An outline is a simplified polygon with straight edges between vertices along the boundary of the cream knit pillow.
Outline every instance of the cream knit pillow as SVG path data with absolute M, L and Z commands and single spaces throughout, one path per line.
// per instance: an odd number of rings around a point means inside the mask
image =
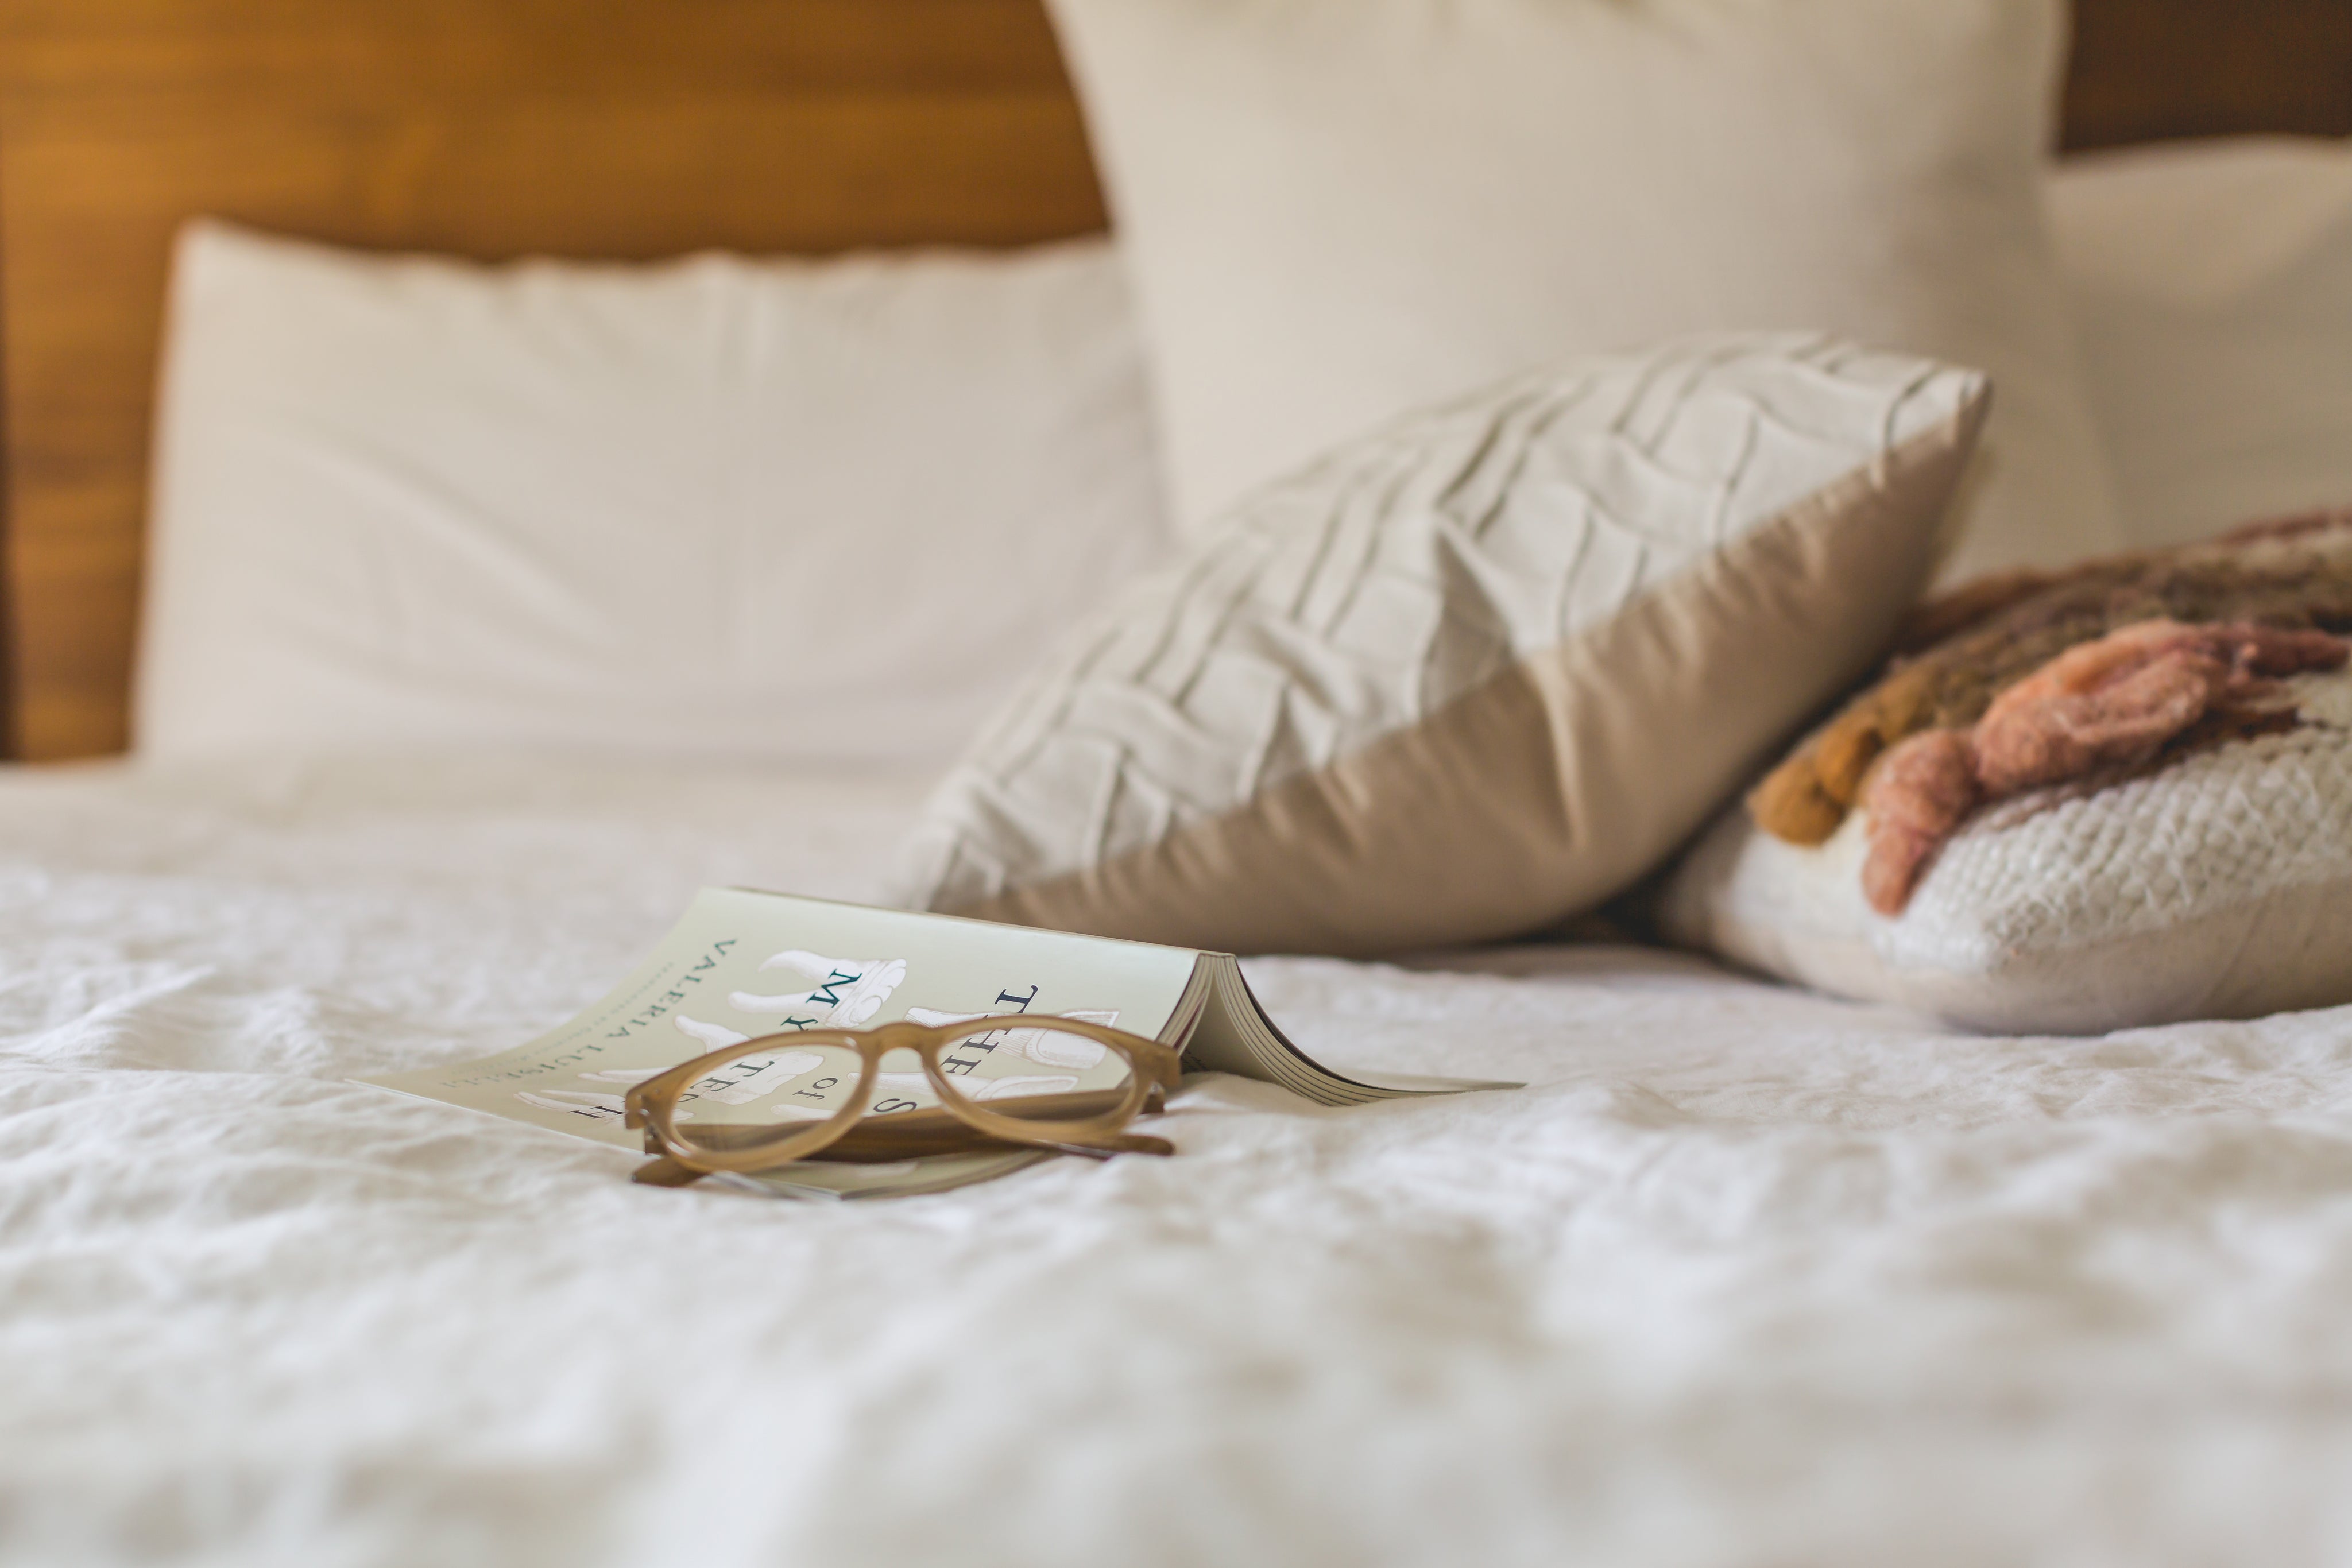
M 1880 914 L 1866 899 L 1876 774 L 1865 775 L 1860 801 L 1820 844 L 1788 842 L 1756 826 L 1746 803 L 1729 809 L 1667 881 L 1660 906 L 1666 935 L 1759 970 L 1848 996 L 1903 1005 L 1971 1027 L 2011 1032 L 2079 1032 L 2352 1002 L 2352 673 L 2324 669 L 2273 682 L 2253 709 L 2267 721 L 2197 736 L 2137 767 L 2116 767 L 1978 807 L 1937 850 L 1899 910 Z M 2096 583 L 2074 599 L 2142 633 L 2176 624 L 2159 612 L 2217 622 L 2342 626 L 2352 612 L 2352 517 L 2332 527 L 2157 555 L 2148 580 L 2185 567 L 2178 587 L 2153 592 L 2143 583 Z M 2021 601 L 2019 625 L 2056 626 L 2060 618 Z M 1916 674 L 1937 656 L 1932 648 L 1904 667 Z
M 1673 849 L 1793 725 L 1867 664 L 1929 569 L 1938 523 L 1980 426 L 1987 393 L 1978 374 L 1815 338 L 1740 336 L 1685 341 L 1645 355 L 1590 358 L 1389 425 L 1249 499 L 1198 544 L 1187 562 L 1118 591 L 992 727 L 936 794 L 908 852 L 911 902 L 933 910 L 1206 948 L 1360 954 L 1525 933 L 1609 897 Z

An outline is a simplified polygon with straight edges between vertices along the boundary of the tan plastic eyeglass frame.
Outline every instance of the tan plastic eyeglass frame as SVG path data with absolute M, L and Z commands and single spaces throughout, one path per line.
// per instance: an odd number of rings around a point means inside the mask
M 814 1030 L 761 1036 L 680 1063 L 633 1086 L 625 1096 L 625 1126 L 645 1132 L 645 1149 L 656 1157 L 634 1176 L 648 1185 L 680 1186 L 718 1172 L 753 1174 L 818 1156 L 857 1161 L 900 1159 L 921 1155 L 1033 1147 L 1102 1159 L 1119 1153 L 1173 1154 L 1167 1140 L 1126 1132 L 1137 1115 L 1157 1110 L 1179 1082 L 1180 1058 L 1173 1049 L 1148 1038 L 1080 1019 L 1016 1014 L 990 1016 L 937 1027 L 898 1021 L 870 1030 Z M 812 1046 L 853 1049 L 862 1061 L 857 1083 L 835 1114 L 814 1125 L 726 1125 L 701 1129 L 702 1144 L 680 1137 L 676 1113 L 691 1085 L 729 1062 L 766 1051 Z M 963 1096 L 941 1064 L 941 1053 L 961 1041 L 1013 1028 L 1080 1035 L 1120 1054 L 1132 1069 L 1122 1089 L 1024 1097 L 1020 1118 L 992 1112 Z M 899 1049 L 916 1051 L 940 1106 L 866 1119 L 883 1058 Z

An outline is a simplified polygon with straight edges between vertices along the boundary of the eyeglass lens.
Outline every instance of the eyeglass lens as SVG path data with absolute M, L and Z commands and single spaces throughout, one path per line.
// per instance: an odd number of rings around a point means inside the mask
M 751 1132 L 782 1134 L 821 1124 L 842 1113 L 856 1096 L 862 1069 L 861 1055 L 848 1046 L 773 1040 L 754 1042 L 741 1052 L 709 1066 L 680 1093 L 673 1118 L 677 1137 L 688 1149 L 738 1149 Z M 1055 1122 L 1106 1113 L 1129 1092 L 1135 1071 L 1124 1054 L 1089 1038 L 1047 1026 L 981 1031 L 951 1041 L 940 1051 L 940 1071 L 964 1105 L 1047 1128 Z M 915 1051 L 898 1049 L 884 1055 L 864 1114 L 879 1118 L 942 1104 Z

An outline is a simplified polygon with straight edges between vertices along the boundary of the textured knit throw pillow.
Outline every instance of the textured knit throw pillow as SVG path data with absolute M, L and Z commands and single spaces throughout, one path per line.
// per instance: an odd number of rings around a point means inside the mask
M 1993 580 L 1926 608 L 1906 653 L 1717 823 L 1669 881 L 1662 906 L 1668 933 L 1749 966 L 1841 993 L 1906 1005 L 1978 1028 L 2074 1032 L 2352 1001 L 2352 678 L 2344 670 L 2352 622 L 2352 511 L 2260 525 L 2205 545 L 2092 562 L 2062 574 Z
M 909 901 L 932 910 L 1212 949 L 1363 954 L 1522 934 L 1608 898 L 1672 851 L 1802 716 L 1866 668 L 1931 566 L 1939 523 L 1983 419 L 1988 393 L 1979 374 L 1813 337 L 1746 335 L 1686 340 L 1647 354 L 1586 359 L 1391 424 L 1244 500 L 1177 567 L 1116 591 L 944 780 L 909 848 Z

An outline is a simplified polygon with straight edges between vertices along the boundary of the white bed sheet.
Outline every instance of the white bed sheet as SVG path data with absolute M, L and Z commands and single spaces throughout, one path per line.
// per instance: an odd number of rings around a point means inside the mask
M 2077 1040 L 1974 1039 L 1638 951 L 1533 947 L 1408 967 L 1272 960 L 1248 966 L 1272 1010 L 1318 1056 L 1531 1080 L 1525 1092 L 1334 1113 L 1234 1080 L 1201 1081 L 1165 1124 L 1181 1157 L 1050 1166 L 963 1194 L 831 1207 L 630 1186 L 624 1153 L 342 1082 L 348 1074 L 484 1053 L 530 1033 L 607 985 L 706 882 L 868 897 L 917 794 L 910 779 L 474 763 L 0 774 L 0 1561 L 335 1564 L 1120 1563 L 2301 1563 L 2352 1551 L 2352 1014 L 2336 1012 Z

